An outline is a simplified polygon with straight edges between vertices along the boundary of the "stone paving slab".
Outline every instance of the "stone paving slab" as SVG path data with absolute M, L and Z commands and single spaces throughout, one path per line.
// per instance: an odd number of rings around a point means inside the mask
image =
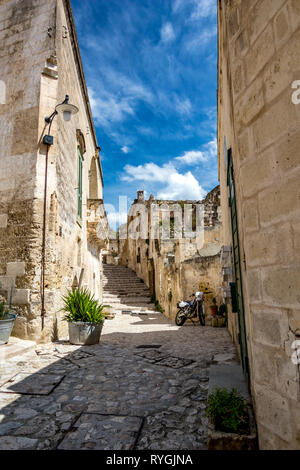
M 43 373 L 30 374 L 26 373 L 18 373 L 12 377 L 7 381 L 0 386 L 0 392 L 5 393 L 15 393 L 29 395 L 47 395 L 63 380 L 64 376 L 62 375 L 55 375 L 47 373 L 43 374 Z
M 169 356 L 166 354 L 164 354 L 159 351 L 155 349 L 153 350 L 149 350 L 142 352 L 136 353 L 137 356 L 142 357 L 151 361 L 152 362 L 160 361 Z
M 171 450 L 195 450 L 205 448 L 207 424 L 205 412 L 210 368 L 212 364 L 236 362 L 235 349 L 226 330 L 208 327 L 178 327 L 157 312 L 146 317 L 123 315 L 119 313 L 113 321 L 105 322 L 99 345 L 90 346 L 73 346 L 64 341 L 38 346 L 35 351 L 29 351 L 16 358 L 12 358 L 0 364 L 0 384 L 17 374 L 24 374 L 38 384 L 41 373 L 47 376 L 56 375 L 64 378 L 45 395 L 24 395 L 20 393 L 6 393 L 0 390 L 0 449 L 55 449 L 70 445 L 75 448 L 124 449 L 128 445 L 136 449 Z M 177 361 L 182 361 L 185 365 L 179 368 L 165 367 L 163 360 L 176 367 Z M 160 350 L 141 348 L 148 345 L 158 345 Z M 152 359 L 136 354 L 151 352 Z M 103 436 L 97 440 L 97 435 Z
M 34 450 L 36 449 L 38 444 L 38 440 L 25 437 L 3 436 L 1 437 L 0 438 L 0 450 Z
M 243 372 L 241 364 L 221 364 L 215 365 L 213 364 L 210 369 L 209 393 L 211 393 L 217 388 L 228 388 L 230 389 L 235 388 L 244 398 L 248 402 L 250 402 L 250 397 L 246 381 Z
M 168 356 L 160 360 L 159 365 L 160 365 L 172 368 L 177 369 L 184 367 L 193 363 L 194 361 L 190 359 L 179 358 L 177 357 Z
M 68 433 L 57 449 L 70 450 L 130 450 L 134 448 L 143 420 L 138 417 L 91 414 L 83 414 L 74 425 L 72 431 Z
M 31 350 L 34 350 L 36 346 L 36 342 L 32 341 L 24 340 L 10 336 L 8 344 L 2 345 L 0 345 L 0 361 L 4 361 L 11 358 L 19 356 Z

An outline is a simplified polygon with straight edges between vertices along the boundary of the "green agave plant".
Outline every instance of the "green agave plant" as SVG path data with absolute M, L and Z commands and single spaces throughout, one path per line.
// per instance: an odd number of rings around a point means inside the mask
M 66 295 L 62 297 L 64 305 L 61 311 L 65 312 L 64 320 L 71 322 L 82 322 L 99 323 L 103 323 L 105 318 L 104 309 L 109 306 L 101 304 L 96 300 L 94 299 L 94 295 L 91 294 L 88 289 L 79 288 L 79 289 L 69 290 Z

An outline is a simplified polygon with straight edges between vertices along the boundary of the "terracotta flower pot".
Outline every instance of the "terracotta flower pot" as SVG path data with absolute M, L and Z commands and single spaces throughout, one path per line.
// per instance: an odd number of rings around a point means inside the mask
M 212 316 L 217 315 L 218 311 L 218 307 L 217 305 L 214 305 L 210 306 L 210 310 Z

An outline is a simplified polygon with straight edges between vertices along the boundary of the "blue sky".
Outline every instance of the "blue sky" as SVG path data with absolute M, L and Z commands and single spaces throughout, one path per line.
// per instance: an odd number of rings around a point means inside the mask
M 97 135 L 100 146 L 104 178 L 104 202 L 118 207 L 118 195 L 129 197 L 129 203 L 135 198 L 137 189 L 144 189 L 147 197 L 151 194 L 162 199 L 200 199 L 217 184 L 216 116 L 217 62 L 217 15 L 216 0 L 72 0 L 72 4 Z M 114 221 L 113 211 L 107 205 L 110 223 Z M 125 213 L 124 209 L 120 221 L 124 221 Z

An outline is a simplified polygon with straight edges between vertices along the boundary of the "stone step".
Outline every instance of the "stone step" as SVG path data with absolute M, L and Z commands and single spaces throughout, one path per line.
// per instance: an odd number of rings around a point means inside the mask
M 145 285 L 144 283 L 138 280 L 134 279 L 132 281 L 128 280 L 120 280 L 122 279 L 114 280 L 110 280 L 112 279 L 107 280 L 103 279 L 103 284 L 105 285 L 109 284 L 114 285 L 118 285 L 120 288 L 120 285 Z
M 103 276 L 103 281 L 117 282 L 118 281 L 121 279 L 122 281 L 127 282 L 131 281 L 138 282 L 143 282 L 142 280 L 136 277 L 132 277 L 126 276 L 122 277 L 122 276 L 111 277 L 107 277 Z
M 114 273 L 129 274 L 127 273 L 131 274 L 135 274 L 135 272 L 133 270 L 127 269 L 126 268 L 122 270 L 118 269 L 103 269 L 103 272 L 106 273 L 110 274 L 111 273 L 116 274 Z
M 4 360 L 19 356 L 24 353 L 35 349 L 36 347 L 36 342 L 27 340 L 22 340 L 18 338 L 11 336 L 10 336 L 8 344 L 0 345 L 0 356 L 1 360 L 6 361 Z
M 125 279 L 118 278 L 114 279 L 109 278 L 111 279 L 103 279 L 103 282 L 108 283 L 119 283 L 120 286 L 120 282 L 125 283 L 130 283 L 143 284 L 145 283 L 140 280 L 136 278 L 130 279 L 127 278 Z
M 103 275 L 103 279 L 106 280 L 113 280 L 118 281 L 116 280 L 121 279 L 125 281 L 128 280 L 134 280 L 140 282 L 142 282 L 142 280 L 136 276 L 107 276 Z
M 110 284 L 103 284 L 103 288 L 104 287 L 108 290 L 111 288 L 118 290 L 118 289 L 125 290 L 129 290 L 130 288 L 135 289 L 143 288 L 144 286 L 140 284 L 133 283 L 129 284 L 125 284 L 121 283 L 117 284 L 113 284 L 109 283 Z
M 139 304 L 120 302 L 110 302 L 109 304 L 113 310 L 116 306 L 118 308 L 116 309 L 125 308 L 123 309 L 138 308 L 145 308 L 151 310 L 155 310 L 155 306 L 153 304 L 149 303 L 137 303 Z
M 143 301 L 136 299 L 131 299 L 121 298 L 119 299 L 115 299 L 103 300 L 103 303 L 109 305 L 115 304 L 119 303 L 126 304 L 130 303 L 132 305 L 148 305 L 152 304 L 151 300 L 143 300 Z
M 149 290 L 146 285 L 141 284 L 137 284 L 133 283 L 129 284 L 124 284 L 121 282 L 118 284 L 104 284 L 103 287 L 105 287 L 108 291 L 110 287 L 118 291 L 119 290 L 128 291 L 129 289 L 146 290 L 150 291 Z
M 149 295 L 145 295 L 145 293 L 138 294 L 132 293 L 128 293 L 122 294 L 124 293 L 116 294 L 110 294 L 104 293 L 103 295 L 103 299 L 107 299 L 122 298 L 126 299 L 127 298 L 137 298 L 140 300 L 147 299 L 147 300 L 152 298 Z
M 140 312 L 148 312 L 153 314 L 157 314 L 154 304 L 152 303 L 150 291 L 144 282 L 129 268 L 117 265 L 104 265 L 103 270 L 103 303 L 111 306 L 112 312 L 118 312 L 122 313 L 122 310 L 134 311 L 136 315 Z
M 152 304 L 151 299 L 145 299 L 147 298 L 142 299 L 138 299 L 130 297 L 121 297 L 118 299 L 103 299 L 103 303 L 107 304 L 124 303 L 129 303 L 133 305 L 148 305 Z
M 124 288 L 112 289 L 104 288 L 104 292 L 114 295 L 113 294 L 125 293 L 125 294 L 129 292 L 136 293 L 141 293 L 146 292 L 144 293 L 149 293 L 149 289 L 148 289 L 144 287 L 138 288 L 140 287 L 133 287 L 135 288 L 128 289 Z
M 137 299 L 145 298 L 150 299 L 153 297 L 150 297 L 149 293 L 134 293 L 136 292 L 122 293 L 108 294 L 105 292 L 104 291 L 103 298 L 107 299 L 122 298 L 129 298 L 127 297 L 134 298 L 139 298 Z

